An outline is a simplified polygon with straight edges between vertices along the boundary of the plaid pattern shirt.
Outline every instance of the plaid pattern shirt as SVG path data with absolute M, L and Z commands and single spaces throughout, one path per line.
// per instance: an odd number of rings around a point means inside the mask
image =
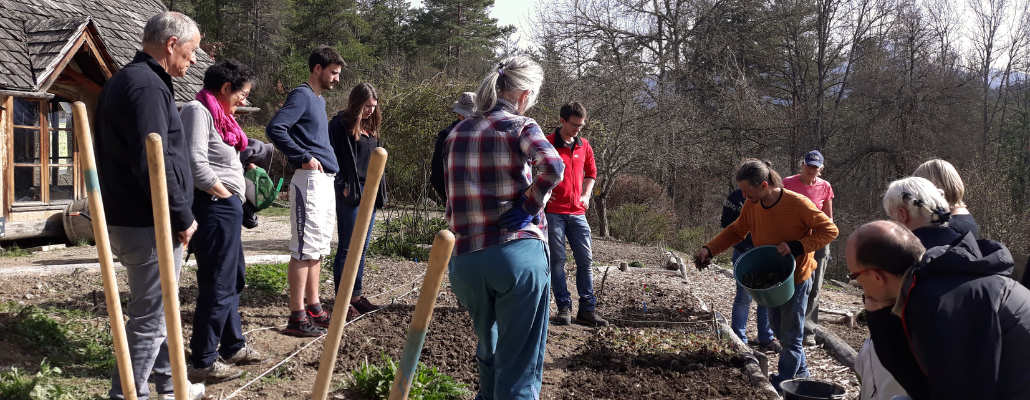
M 500 99 L 496 107 L 479 118 L 467 119 L 458 124 L 446 139 L 444 148 L 445 180 L 447 191 L 446 217 L 451 230 L 457 234 L 453 255 L 460 255 L 516 239 L 531 238 L 547 241 L 546 219 L 541 214 L 552 189 L 563 179 L 564 163 L 535 120 L 519 115 L 514 106 Z M 529 214 L 539 216 L 539 224 L 531 223 L 518 231 L 506 231 L 496 225 L 502 214 L 511 209 L 528 187 L 531 192 L 522 208 Z

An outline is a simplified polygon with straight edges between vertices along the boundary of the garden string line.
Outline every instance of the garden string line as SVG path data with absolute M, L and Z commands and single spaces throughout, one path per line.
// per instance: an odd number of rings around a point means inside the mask
M 312 340 L 299 349 L 295 351 L 281 361 L 239 388 L 223 399 L 226 400 L 233 398 L 246 388 L 266 375 L 270 373 L 301 352 L 309 347 L 316 342 L 326 337 L 326 334 Z M 384 307 L 368 313 L 362 314 L 353 320 L 345 322 L 344 327 L 345 327 L 363 318 L 368 315 L 372 314 L 386 308 Z M 420 287 L 415 287 L 407 292 L 393 298 L 390 305 L 394 304 L 397 300 L 405 297 Z M 271 329 L 285 326 L 285 324 L 277 326 L 254 329 L 245 333 L 245 335 L 256 331 Z M 425 275 L 425 271 L 421 275 L 405 285 L 412 284 L 420 278 Z M 393 288 L 376 295 L 369 298 L 374 298 L 390 292 Z

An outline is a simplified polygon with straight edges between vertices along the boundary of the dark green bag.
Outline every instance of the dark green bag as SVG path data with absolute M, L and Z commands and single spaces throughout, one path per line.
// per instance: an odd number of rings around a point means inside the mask
M 277 197 L 283 181 L 281 177 L 277 186 L 275 185 L 264 169 L 260 167 L 255 168 L 247 170 L 244 174 L 246 183 L 245 198 L 253 207 L 255 211 L 260 211 L 272 205 Z

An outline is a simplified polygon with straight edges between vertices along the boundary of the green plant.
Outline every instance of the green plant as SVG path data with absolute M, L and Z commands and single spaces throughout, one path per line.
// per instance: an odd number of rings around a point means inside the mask
M 390 219 L 382 223 L 383 234 L 373 240 L 370 244 L 369 253 L 385 256 L 397 256 L 409 259 L 427 260 L 429 255 L 428 244 L 432 243 L 434 235 L 439 231 L 447 228 L 447 222 L 441 218 L 425 218 L 407 213 L 399 218 Z
M 668 244 L 674 250 L 692 254 L 705 245 L 710 238 L 715 235 L 703 226 L 695 226 L 681 229 L 674 234 Z
M 628 266 L 634 268 L 642 268 L 645 266 L 639 261 L 633 261 L 628 264 Z
M 257 264 L 248 266 L 246 272 L 246 280 L 249 287 L 268 295 L 275 295 L 282 294 L 288 285 L 287 278 L 288 264 L 284 263 L 276 264 Z
M 648 245 L 656 243 L 662 240 L 668 230 L 668 220 L 664 215 L 653 210 L 650 206 L 630 203 L 620 206 L 613 211 L 609 219 L 611 234 L 621 240 L 635 243 Z
M 62 364 L 70 368 L 83 369 L 95 375 L 105 375 L 114 368 L 114 358 L 111 335 L 108 329 L 95 326 L 88 319 L 93 317 L 87 313 L 75 310 L 55 309 L 42 310 L 34 306 L 21 307 L 9 302 L 4 308 L 16 314 L 8 330 L 19 341 L 38 350 L 47 355 L 61 360 Z
M 21 248 L 16 244 L 12 244 L 11 246 L 5 249 L 0 248 L 0 256 L 5 257 L 17 257 L 28 256 L 32 255 L 32 252 Z
M 61 369 L 50 366 L 48 360 L 44 358 L 40 366 L 40 371 L 30 378 L 20 368 L 12 368 L 11 371 L 0 374 L 0 399 L 7 400 L 56 400 L 73 399 L 68 387 L 52 381 L 62 373 Z
M 74 244 L 75 247 L 85 247 L 93 245 L 93 242 L 86 238 L 77 238 Z
M 471 395 L 469 385 L 457 382 L 451 377 L 439 372 L 436 367 L 428 367 L 419 362 L 412 380 L 409 399 L 434 400 L 454 400 L 463 398 Z M 399 366 L 388 356 L 381 354 L 383 364 L 375 366 L 369 364 L 367 360 L 357 369 L 352 373 L 350 387 L 359 391 L 364 395 L 372 399 L 387 399 Z

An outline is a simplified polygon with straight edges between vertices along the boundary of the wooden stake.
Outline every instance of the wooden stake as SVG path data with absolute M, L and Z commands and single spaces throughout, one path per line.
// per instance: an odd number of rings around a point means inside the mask
M 100 266 L 118 370 L 124 397 L 128 400 L 137 400 L 136 390 L 125 330 L 118 286 L 111 251 L 105 211 L 100 190 L 89 124 L 84 103 L 75 101 L 73 108 L 74 128 L 81 158 L 92 223 Z
M 330 383 L 341 341 L 344 324 L 359 265 L 365 242 L 382 175 L 384 171 L 387 158 L 387 151 L 380 147 L 374 149 L 369 162 L 368 171 L 357 215 L 348 249 L 348 257 L 345 262 L 340 284 L 337 291 L 332 315 L 312 393 L 312 400 L 325 400 L 328 394 Z
M 455 241 L 454 235 L 449 230 L 441 230 L 435 236 L 429 259 L 428 267 L 409 328 L 399 367 L 396 373 L 388 400 L 403 400 L 408 398 L 412 381 L 424 343 L 442 282 L 444 273 L 447 267 Z
M 146 143 L 154 221 L 164 312 L 167 330 L 167 344 L 171 367 L 171 373 L 176 400 L 187 400 L 189 382 L 187 380 L 181 328 L 177 277 L 175 273 L 175 264 L 173 248 L 173 238 L 168 205 L 167 185 L 165 171 L 165 163 L 161 136 L 156 133 L 150 133 L 146 139 Z M 189 191 L 193 188 L 183 188 Z

